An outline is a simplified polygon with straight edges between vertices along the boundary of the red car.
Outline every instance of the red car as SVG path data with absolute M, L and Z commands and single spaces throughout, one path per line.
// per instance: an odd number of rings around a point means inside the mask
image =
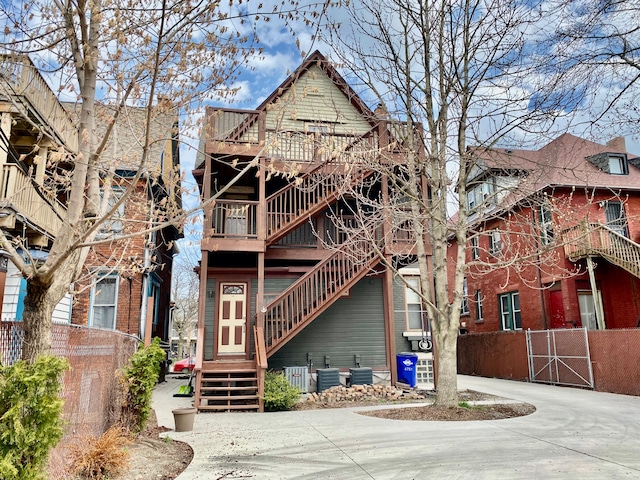
M 173 372 L 189 373 L 194 369 L 195 365 L 195 359 L 194 355 L 189 357 L 178 361 L 173 364 Z

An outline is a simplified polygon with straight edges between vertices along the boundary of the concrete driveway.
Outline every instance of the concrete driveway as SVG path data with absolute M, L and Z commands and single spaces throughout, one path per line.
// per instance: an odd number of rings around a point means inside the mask
M 195 455 L 191 465 L 179 476 L 179 480 L 206 479 L 373 479 L 567 479 L 640 479 L 640 398 L 575 389 L 459 375 L 459 388 L 475 390 L 533 404 L 538 410 L 530 416 L 511 419 L 476 422 L 428 422 L 388 420 L 358 415 L 356 411 L 370 408 L 361 408 L 271 413 L 204 413 L 196 415 L 193 432 L 167 432 L 171 438 L 187 442 L 193 447 Z M 154 406 L 160 424 L 173 429 L 172 408 L 191 405 L 191 399 L 171 396 L 184 381 L 170 380 L 158 386 L 154 394 Z

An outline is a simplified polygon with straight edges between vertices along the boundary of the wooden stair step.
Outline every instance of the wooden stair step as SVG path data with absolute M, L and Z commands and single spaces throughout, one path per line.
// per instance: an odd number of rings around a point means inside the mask
M 199 410 L 206 411 L 217 411 L 240 410 L 259 410 L 259 404 L 249 404 L 247 405 L 206 405 L 198 407 Z
M 211 395 L 213 396 L 202 395 L 202 400 L 215 401 L 227 401 L 250 400 L 257 400 L 259 396 L 255 394 L 253 395 Z
M 254 376 L 252 377 L 230 377 L 232 378 L 226 377 L 203 377 L 202 380 L 205 381 L 219 381 L 223 382 L 238 381 L 255 381 L 257 377 L 258 376 Z
M 245 387 L 240 386 L 232 387 L 206 387 L 204 386 L 199 390 L 204 391 L 236 391 L 251 390 L 255 390 L 257 389 L 257 385 L 251 385 L 247 386 L 243 386 Z

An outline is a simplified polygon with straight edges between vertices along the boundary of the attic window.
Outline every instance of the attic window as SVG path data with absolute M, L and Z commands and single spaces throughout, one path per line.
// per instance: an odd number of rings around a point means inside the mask
M 628 167 L 625 156 L 615 155 L 609 155 L 608 157 L 609 173 L 617 175 L 628 175 Z
M 328 124 L 320 123 L 314 123 L 308 122 L 306 123 L 305 124 L 305 128 L 308 133 L 314 133 L 327 134 L 329 131 L 329 126 Z

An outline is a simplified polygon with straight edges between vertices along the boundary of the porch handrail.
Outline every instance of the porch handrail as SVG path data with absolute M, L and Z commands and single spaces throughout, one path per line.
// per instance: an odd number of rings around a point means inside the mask
M 76 151 L 78 147 L 78 133 L 77 128 L 71 117 L 62 105 L 28 56 L 12 54 L 0 54 L 0 77 L 6 83 L 7 87 L 3 93 L 9 96 L 16 96 L 24 99 L 38 114 L 43 122 L 52 129 L 65 146 L 72 151 Z
M 254 324 L 254 335 L 255 355 L 256 363 L 257 385 L 258 389 L 257 393 L 259 401 L 259 411 L 264 412 L 264 397 L 265 377 L 265 373 L 268 366 L 264 333 L 264 328 Z
M 60 229 L 66 216 L 67 207 L 56 198 L 46 193 L 38 186 L 33 181 L 17 164 L 4 164 L 2 170 L 2 178 L 0 198 L 7 201 L 15 210 L 34 225 L 43 229 L 54 237 Z

